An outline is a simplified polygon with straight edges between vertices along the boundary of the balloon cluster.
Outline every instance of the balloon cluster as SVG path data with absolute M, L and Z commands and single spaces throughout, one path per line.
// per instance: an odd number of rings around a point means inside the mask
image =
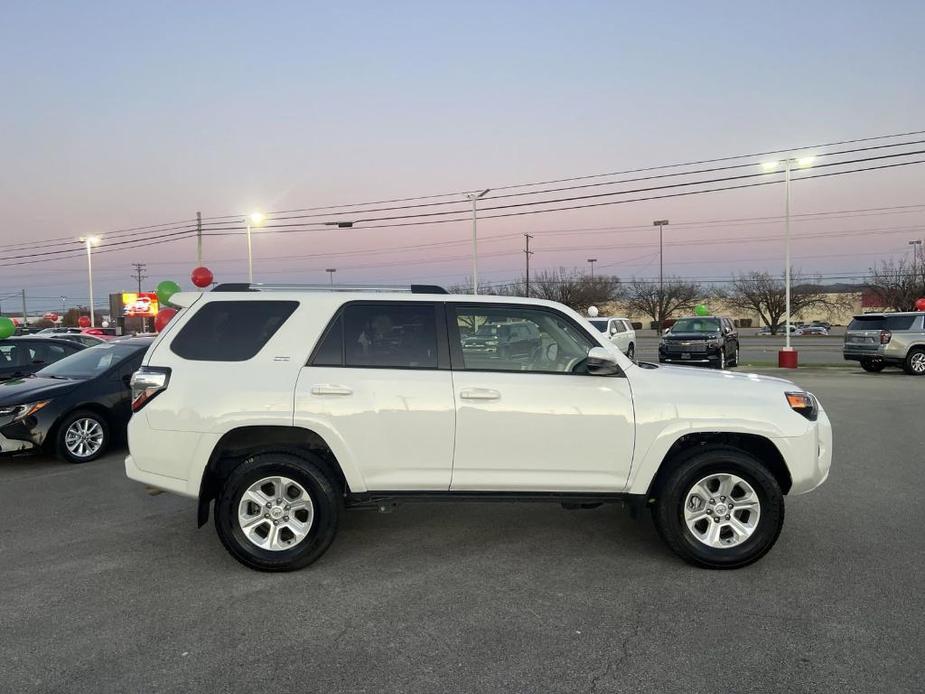
M 923 297 L 918 299 L 915 303 L 915 307 L 917 311 L 925 311 L 925 297 Z
M 15 333 L 15 323 L 9 317 L 0 317 L 0 339 L 4 339 L 11 336 Z
M 698 316 L 708 316 L 710 312 L 706 305 L 701 303 L 701 304 L 696 305 L 695 310 L 695 314 Z
M 169 306 L 172 296 L 181 291 L 181 287 L 175 282 L 170 279 L 159 282 L 156 288 L 156 294 L 161 307 L 155 317 L 154 323 L 156 332 L 161 332 L 178 312 L 175 308 Z M 191 273 L 191 280 L 194 285 L 201 289 L 211 285 L 214 279 L 213 273 L 206 267 L 201 266 L 193 269 Z

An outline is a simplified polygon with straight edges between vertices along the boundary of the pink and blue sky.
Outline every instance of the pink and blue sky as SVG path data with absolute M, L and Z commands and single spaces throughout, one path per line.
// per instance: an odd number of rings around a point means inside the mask
M 463 5 L 437 2 L 355 3 L 285 2 L 6 2 L 0 16 L 2 166 L 0 170 L 0 258 L 11 256 L 10 244 L 99 233 L 122 228 L 259 209 L 270 211 L 457 191 L 641 167 L 925 128 L 925 6 L 920 2 L 637 3 L 607 2 L 471 2 Z M 687 222 L 783 214 L 783 189 L 772 187 L 481 222 L 483 280 L 519 277 L 523 264 L 521 232 L 534 233 L 534 267 L 585 266 L 585 258 L 597 257 L 599 271 L 648 277 L 658 270 L 652 219 L 669 218 L 665 250 L 666 273 L 712 278 L 752 269 L 782 270 L 782 241 L 760 242 L 782 233 L 782 224 L 682 225 Z M 469 273 L 469 224 L 459 223 L 391 229 L 255 235 L 255 276 L 262 281 L 326 281 L 325 267 L 337 267 L 340 282 L 463 282 Z M 794 224 L 794 265 L 808 272 L 857 274 L 881 258 L 908 254 L 907 240 L 925 236 L 925 207 L 904 211 Z M 794 185 L 794 213 L 925 204 L 925 165 L 821 180 Z M 28 266 L 1 260 L 0 297 L 26 287 L 32 308 L 59 307 L 58 294 L 86 301 L 86 260 L 77 257 Z M 130 262 L 146 262 L 153 280 L 173 278 L 186 284 L 195 260 L 195 241 L 100 254 L 95 263 L 95 294 L 132 288 Z M 244 237 L 208 237 L 205 260 L 221 281 L 246 279 Z M 444 247 L 404 248 L 431 242 L 449 242 Z M 646 225 L 638 231 L 607 228 Z

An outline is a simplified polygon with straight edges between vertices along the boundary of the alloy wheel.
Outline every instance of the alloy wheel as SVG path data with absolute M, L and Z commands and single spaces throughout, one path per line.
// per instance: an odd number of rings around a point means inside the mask
M 88 458 L 98 453 L 104 442 L 105 435 L 102 425 L 95 419 L 87 417 L 75 420 L 71 423 L 65 433 L 64 441 L 67 451 L 76 458 Z
M 686 526 L 696 540 L 710 548 L 725 549 L 740 545 L 751 537 L 758 525 L 761 512 L 760 500 L 752 486 L 739 476 L 728 473 L 716 473 L 703 478 L 693 485 L 685 497 L 683 513 Z
M 925 373 L 925 352 L 915 352 L 910 359 L 910 365 L 913 372 L 917 374 L 921 374 Z
M 310 495 L 301 484 L 287 477 L 266 477 L 255 482 L 243 493 L 238 506 L 238 524 L 245 537 L 253 544 L 264 550 L 279 551 L 291 549 L 303 541 L 308 535 L 314 519 L 314 508 Z

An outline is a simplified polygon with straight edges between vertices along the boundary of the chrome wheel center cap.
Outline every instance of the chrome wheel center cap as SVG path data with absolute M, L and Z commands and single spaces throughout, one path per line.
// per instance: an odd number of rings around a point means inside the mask
M 275 506 L 271 508 L 270 513 L 271 519 L 278 520 L 282 518 L 284 514 L 284 509 L 280 506 Z
M 727 515 L 728 511 L 728 506 L 724 503 L 718 503 L 714 508 L 715 513 L 721 516 Z

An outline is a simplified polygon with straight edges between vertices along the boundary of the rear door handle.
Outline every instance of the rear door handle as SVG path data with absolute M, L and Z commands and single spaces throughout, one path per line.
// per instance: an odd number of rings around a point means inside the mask
M 352 390 L 345 386 L 330 384 L 316 384 L 311 387 L 311 395 L 337 395 L 346 396 L 352 394 Z
M 495 400 L 500 399 L 501 395 L 499 391 L 487 388 L 472 388 L 468 389 L 465 389 L 460 392 L 460 398 L 470 400 Z

